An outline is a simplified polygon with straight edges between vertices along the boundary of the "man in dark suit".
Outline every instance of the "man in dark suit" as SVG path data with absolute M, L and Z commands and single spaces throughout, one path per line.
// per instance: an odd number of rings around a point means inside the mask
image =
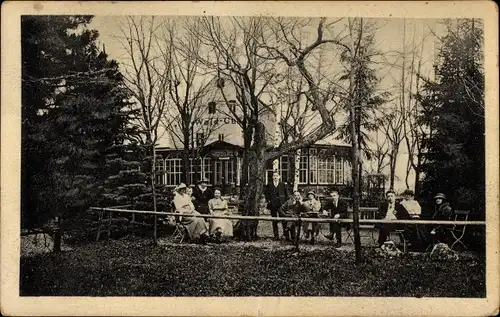
M 208 183 L 209 183 L 208 179 L 204 178 L 198 182 L 198 186 L 196 186 L 193 190 L 194 204 L 197 211 L 202 214 L 209 214 L 210 212 L 208 206 L 208 201 L 214 197 L 213 191 L 208 187 Z
M 267 184 L 265 191 L 265 196 L 267 203 L 267 207 L 270 211 L 272 217 L 277 217 L 280 207 L 284 204 L 288 197 L 287 189 L 284 183 L 280 181 L 280 175 L 276 171 L 273 175 L 273 180 Z M 279 239 L 278 221 L 273 221 L 272 224 L 274 237 L 275 241 Z M 284 232 L 286 228 L 286 224 L 282 223 Z
M 386 201 L 379 205 L 378 210 L 376 214 L 376 219 L 393 220 L 410 219 L 409 215 L 405 208 L 398 202 L 396 202 L 396 193 L 392 190 L 386 191 Z M 379 246 L 382 246 L 389 236 L 391 231 L 395 229 L 400 229 L 404 228 L 404 225 L 384 224 L 378 224 L 375 226 L 379 228 L 379 235 L 378 242 Z
M 336 219 L 343 218 L 347 218 L 348 214 L 348 210 L 347 203 L 340 199 L 339 193 L 337 189 L 330 189 L 330 195 L 332 199 L 325 204 L 325 209 L 329 214 L 332 218 Z M 333 241 L 335 235 L 337 241 L 335 245 L 336 249 L 337 248 L 341 247 L 342 243 L 341 229 L 342 227 L 341 223 L 337 222 L 332 222 L 334 223 L 330 223 L 330 234 L 325 237 Z

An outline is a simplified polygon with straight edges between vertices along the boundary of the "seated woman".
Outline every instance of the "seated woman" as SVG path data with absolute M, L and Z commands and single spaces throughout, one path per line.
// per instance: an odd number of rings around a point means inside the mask
M 208 228 L 206 223 L 203 218 L 188 216 L 191 215 L 200 215 L 195 209 L 192 201 L 190 196 L 186 192 L 186 184 L 181 183 L 177 188 L 173 201 L 175 208 L 176 212 L 182 214 L 181 223 L 186 227 L 189 237 L 193 241 L 198 241 L 204 244 L 207 242 L 208 234 Z
M 210 228 L 209 233 L 215 237 L 216 241 L 220 242 L 224 238 L 228 238 L 233 236 L 233 226 L 232 221 L 228 219 L 224 219 L 210 218 L 209 220 Z M 229 215 L 228 205 L 227 201 L 221 198 L 221 192 L 218 188 L 214 192 L 214 198 L 209 200 L 208 205 L 210 214 L 215 215 Z
M 452 220 L 454 214 L 451 205 L 446 201 L 446 197 L 443 193 L 439 193 L 434 196 L 434 201 L 435 201 L 433 213 L 431 217 L 432 220 Z M 450 238 L 445 229 L 449 226 L 443 225 L 432 225 L 430 229 L 430 234 L 432 238 L 435 242 L 448 242 L 449 238 Z
M 321 209 L 321 202 L 318 200 L 314 191 L 309 191 L 307 194 L 307 201 L 303 202 L 304 210 L 304 217 L 319 218 L 319 213 Z M 306 222 L 303 225 L 303 229 L 305 233 L 307 239 L 311 236 L 311 243 L 314 244 L 314 238 L 318 230 L 318 223 Z
M 283 204 L 280 208 L 278 212 L 280 216 L 285 217 L 296 217 L 300 215 L 300 214 L 304 212 L 304 207 L 302 203 L 302 197 L 299 191 L 295 191 L 292 197 Z M 296 232 L 297 230 L 296 221 L 285 221 L 284 235 L 287 241 L 297 242 L 296 241 L 298 238 Z
M 421 207 L 419 203 L 414 198 L 414 192 L 411 190 L 407 189 L 402 193 L 403 199 L 400 203 L 402 207 L 406 209 L 410 218 L 410 219 L 415 218 L 420 218 L 421 214 Z
M 400 204 L 406 211 L 410 219 L 419 219 L 421 215 L 421 207 L 419 203 L 414 198 L 414 191 L 407 189 L 402 193 L 403 199 Z M 407 224 L 405 227 L 405 237 L 408 242 L 408 246 L 411 247 L 421 248 L 423 243 L 420 231 L 420 227 L 417 225 Z

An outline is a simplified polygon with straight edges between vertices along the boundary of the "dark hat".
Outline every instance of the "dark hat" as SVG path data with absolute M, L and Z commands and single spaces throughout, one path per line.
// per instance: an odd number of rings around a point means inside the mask
M 444 200 L 446 199 L 446 197 L 443 193 L 439 193 L 435 195 L 433 199 L 437 199 L 440 198 Z
M 199 183 L 197 184 L 201 184 L 204 183 L 209 184 L 209 180 L 207 178 L 203 178 L 197 182 Z
M 329 187 L 328 189 L 328 193 L 335 192 L 340 193 L 338 189 L 339 188 L 333 187 Z
M 307 196 L 311 194 L 315 197 L 316 197 L 316 196 L 315 192 L 311 190 L 312 191 L 308 191 L 306 195 Z
M 408 195 L 410 196 L 414 196 L 414 192 L 412 190 L 408 189 L 407 189 L 401 194 L 404 196 Z

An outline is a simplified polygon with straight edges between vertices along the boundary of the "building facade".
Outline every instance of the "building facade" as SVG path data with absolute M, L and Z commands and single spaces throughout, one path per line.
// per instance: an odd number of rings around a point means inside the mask
M 201 178 L 208 178 L 211 186 L 221 188 L 224 195 L 239 192 L 239 188 L 246 184 L 241 184 L 243 141 L 242 128 L 237 119 L 242 116 L 242 109 L 233 90 L 227 85 L 222 84 L 223 89 L 219 87 L 221 83 L 214 79 L 211 83 L 214 92 L 202 104 L 205 109 L 197 119 L 193 132 L 194 139 L 192 152 L 196 158 L 190 160 L 188 184 L 194 184 Z M 301 150 L 299 169 L 299 189 L 304 190 L 311 189 L 320 192 L 327 187 L 336 185 L 340 190 L 349 188 L 351 182 L 350 169 L 350 146 L 344 145 L 322 144 L 317 144 Z M 182 180 L 183 161 L 182 156 L 182 141 L 172 137 L 169 147 L 157 148 L 157 183 L 172 187 L 177 186 Z M 273 110 L 262 106 L 259 112 L 259 118 L 266 128 L 266 144 L 274 144 L 275 138 L 276 116 Z M 279 170 L 282 180 L 291 185 L 294 179 L 294 153 L 290 153 L 279 158 Z M 266 183 L 270 181 L 273 173 L 273 161 L 268 161 L 266 167 Z
M 328 187 L 333 186 L 347 192 L 351 184 L 351 166 L 349 158 L 351 147 L 338 145 L 314 145 L 301 150 L 299 169 L 299 190 L 314 190 L 319 193 Z M 220 188 L 225 195 L 237 193 L 241 185 L 242 159 L 243 147 L 222 140 L 218 140 L 207 145 L 199 151 L 199 157 L 190 161 L 188 184 L 195 184 L 200 178 L 207 178 L 212 186 Z M 157 148 L 157 183 L 172 187 L 176 186 L 182 181 L 182 150 Z M 294 153 L 279 157 L 279 172 L 283 181 L 289 184 L 293 184 L 294 174 L 293 176 Z M 266 183 L 272 179 L 273 169 L 273 161 L 268 161 L 266 167 Z

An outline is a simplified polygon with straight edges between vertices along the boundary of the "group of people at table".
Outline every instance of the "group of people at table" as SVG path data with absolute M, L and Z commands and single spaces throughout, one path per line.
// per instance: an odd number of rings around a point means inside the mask
M 272 181 L 266 186 L 264 192 L 267 208 L 273 217 L 277 217 L 277 221 L 272 221 L 274 240 L 281 240 L 279 233 L 279 222 L 282 226 L 284 239 L 296 243 L 301 231 L 312 244 L 320 232 L 321 223 L 304 221 L 299 224 L 297 221 L 280 221 L 278 217 L 331 218 L 336 220 L 329 223 L 329 234 L 324 236 L 330 240 L 335 240 L 335 248 L 342 247 L 342 228 L 349 230 L 350 223 L 337 220 L 348 218 L 348 204 L 340 198 L 339 191 L 334 188 L 328 189 L 329 198 L 323 206 L 314 191 L 307 192 L 304 200 L 299 190 L 288 198 L 286 185 L 281 181 L 278 173 L 274 173 Z M 173 202 L 175 211 L 182 214 L 180 221 L 186 229 L 190 240 L 205 243 L 212 239 L 218 242 L 229 239 L 233 236 L 233 222 L 229 219 L 192 217 L 197 214 L 228 215 L 229 209 L 228 202 L 221 197 L 221 192 L 218 188 L 213 191 L 208 187 L 208 179 L 202 179 L 194 189 L 183 184 L 176 187 Z M 415 199 L 412 190 L 405 190 L 402 202 L 396 202 L 396 193 L 390 189 L 386 194 L 386 201 L 380 203 L 374 219 L 397 220 L 419 219 L 422 213 L 420 204 Z M 381 247 L 389 238 L 391 231 L 404 228 L 404 234 L 407 241 L 414 241 L 418 232 L 415 227 L 391 223 L 378 223 L 375 227 L 379 229 L 378 243 Z M 434 198 L 435 203 L 433 213 L 427 218 L 437 220 L 448 220 L 452 218 L 453 212 L 444 194 L 438 193 Z M 433 225 L 427 232 L 438 241 L 444 239 L 444 225 Z

